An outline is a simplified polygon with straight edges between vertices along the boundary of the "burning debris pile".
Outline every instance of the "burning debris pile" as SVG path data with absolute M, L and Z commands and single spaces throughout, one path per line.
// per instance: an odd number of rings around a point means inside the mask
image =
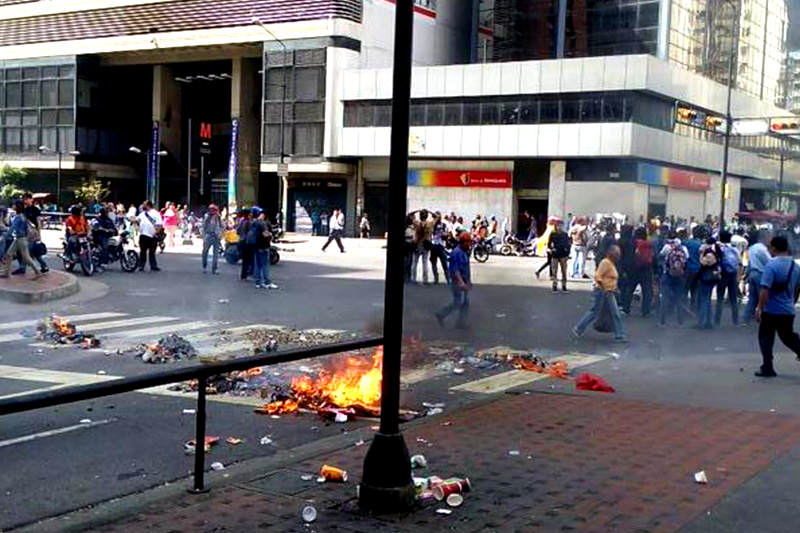
M 83 350 L 100 346 L 100 340 L 92 334 L 78 332 L 77 327 L 66 319 L 55 315 L 52 315 L 41 321 L 37 326 L 37 337 L 42 340 L 51 341 L 59 344 L 80 345 Z
M 245 333 L 245 338 L 252 342 L 254 354 L 274 351 L 281 347 L 307 347 L 341 342 L 352 339 L 355 335 L 342 332 L 336 332 L 316 330 L 301 331 L 293 329 L 254 329 Z
M 121 352 L 122 355 L 131 355 L 142 360 L 146 363 L 161 364 L 183 359 L 191 359 L 197 356 L 197 351 L 191 343 L 182 337 L 176 334 L 172 334 L 162 337 L 157 343 L 151 344 L 141 344 Z
M 378 416 L 380 412 L 381 382 L 383 359 L 383 349 L 379 348 L 369 357 L 352 355 L 338 360 L 319 371 L 316 377 L 304 374 L 292 380 L 290 391 L 283 395 L 275 395 L 272 401 L 257 409 L 257 412 L 265 414 L 278 414 L 294 412 L 305 409 L 319 413 L 322 417 L 331 418 L 339 422 L 345 422 L 351 416 Z

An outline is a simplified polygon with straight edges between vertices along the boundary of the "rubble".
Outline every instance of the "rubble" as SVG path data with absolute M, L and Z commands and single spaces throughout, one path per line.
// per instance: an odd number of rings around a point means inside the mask
M 130 356 L 140 359 L 145 363 L 162 364 L 184 359 L 190 359 L 194 358 L 199 354 L 191 343 L 182 337 L 176 334 L 171 334 L 163 337 L 153 344 L 141 344 L 128 349 L 119 351 L 119 355 Z
M 42 340 L 51 341 L 57 344 L 79 345 L 83 349 L 95 348 L 100 346 L 100 341 L 94 334 L 82 333 L 78 331 L 76 326 L 64 318 L 55 315 L 51 315 L 39 323 L 36 328 L 36 337 Z
M 281 347 L 308 347 L 326 344 L 337 343 L 352 339 L 352 335 L 345 332 L 337 332 L 313 330 L 300 331 L 295 329 L 261 328 L 250 330 L 243 335 L 253 343 L 253 350 L 255 354 L 274 351 Z M 224 329 L 218 335 L 226 335 Z

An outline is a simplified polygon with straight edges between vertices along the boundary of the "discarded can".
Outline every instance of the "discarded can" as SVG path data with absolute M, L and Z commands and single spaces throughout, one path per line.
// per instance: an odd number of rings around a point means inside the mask
M 427 462 L 426 458 L 422 455 L 415 455 L 411 457 L 411 465 L 412 469 L 417 468 L 423 468 L 427 467 Z
M 305 506 L 302 510 L 302 518 L 306 523 L 310 523 L 315 521 L 317 517 L 317 513 L 316 509 L 312 506 Z
M 214 462 L 211 464 L 211 468 L 216 471 L 224 470 L 225 468 L 222 462 Z
M 464 500 L 463 495 L 456 493 L 454 493 L 449 495 L 446 499 L 446 503 L 451 507 L 458 507 L 462 505 Z
M 432 487 L 432 492 L 436 500 L 441 501 L 445 499 L 452 494 L 460 494 L 464 492 L 469 492 L 471 487 L 468 480 L 449 479 Z
M 443 479 L 437 476 L 429 476 L 431 477 L 427 478 L 427 483 L 426 487 L 431 488 L 436 485 L 443 483 Z
M 427 490 L 419 493 L 418 498 L 418 500 L 423 501 L 429 501 L 434 499 L 434 496 L 432 492 Z
M 339 468 L 333 466 L 327 465 L 323 465 L 320 470 L 320 476 L 324 478 L 328 481 L 343 482 L 347 482 L 348 476 L 347 472 Z
M 461 484 L 462 488 L 461 493 L 466 493 L 471 492 L 471 481 L 467 478 L 448 478 L 443 481 L 443 483 L 450 483 L 457 482 Z

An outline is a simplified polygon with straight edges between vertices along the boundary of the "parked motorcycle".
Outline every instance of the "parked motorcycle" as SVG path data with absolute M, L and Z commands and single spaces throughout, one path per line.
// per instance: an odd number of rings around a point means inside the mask
M 82 271 L 85 276 L 92 276 L 95 271 L 95 265 L 93 261 L 93 248 L 87 236 L 78 236 L 75 250 L 70 251 L 68 241 L 63 238 L 63 253 L 57 256 L 62 259 L 64 270 L 68 272 L 72 272 L 76 265 L 80 265 Z
M 504 240 L 504 244 L 500 247 L 500 254 L 504 256 L 509 256 L 515 253 L 517 256 L 530 257 L 535 256 L 536 251 L 535 240 L 531 241 L 524 241 L 512 235 L 508 235 Z
M 123 231 L 120 235 L 109 238 L 108 247 L 108 260 L 106 264 L 109 265 L 119 260 L 122 271 L 133 272 L 138 268 L 139 254 L 133 250 L 126 250 L 125 247 L 129 242 L 129 232 Z M 102 249 L 94 246 L 92 256 L 95 267 L 100 266 L 101 262 Z

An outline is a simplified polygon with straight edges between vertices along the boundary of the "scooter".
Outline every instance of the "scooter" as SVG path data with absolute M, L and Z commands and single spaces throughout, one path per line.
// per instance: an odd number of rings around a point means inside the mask
M 85 276 L 92 276 L 95 271 L 95 265 L 92 258 L 93 254 L 92 247 L 87 236 L 79 236 L 77 239 L 77 250 L 68 252 L 69 244 L 67 239 L 63 239 L 63 253 L 57 256 L 62 259 L 64 270 L 68 272 L 72 272 L 76 265 L 80 265 L 82 271 Z
M 110 237 L 108 244 L 108 259 L 107 264 L 109 265 L 119 260 L 122 271 L 132 273 L 138 268 L 139 255 L 135 250 L 126 250 L 125 247 L 129 242 L 129 232 L 123 231 L 120 235 Z M 92 257 L 95 267 L 100 266 L 101 262 L 102 249 L 99 247 L 94 247 Z
M 504 256 L 508 256 L 515 254 L 518 256 L 531 257 L 535 256 L 536 251 L 535 240 L 529 241 L 523 241 L 512 235 L 508 235 L 504 240 L 504 244 L 500 247 L 500 254 Z

